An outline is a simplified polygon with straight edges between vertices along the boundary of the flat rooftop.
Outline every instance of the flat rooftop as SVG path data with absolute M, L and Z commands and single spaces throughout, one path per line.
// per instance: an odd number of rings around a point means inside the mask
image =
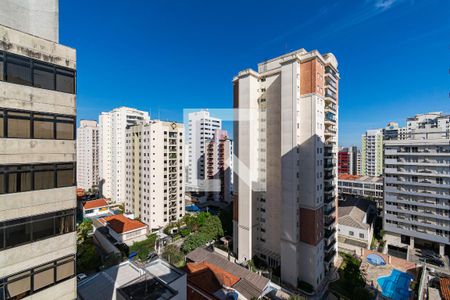
M 345 174 L 341 174 L 338 176 L 338 180 L 355 181 L 365 182 L 370 183 L 382 183 L 383 181 L 383 180 L 381 176 L 376 177 L 368 176 L 355 175 Z
M 157 259 L 144 267 L 128 261 L 122 263 L 95 274 L 78 283 L 77 288 L 78 298 L 84 300 L 107 300 L 116 299 L 117 294 L 121 294 L 119 299 L 148 300 L 160 300 L 170 299 L 179 293 L 167 285 L 185 274 L 183 272 L 176 269 L 161 259 Z

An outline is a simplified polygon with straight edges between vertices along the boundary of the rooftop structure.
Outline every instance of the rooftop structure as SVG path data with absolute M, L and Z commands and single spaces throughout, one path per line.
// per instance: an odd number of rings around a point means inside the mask
M 142 300 L 164 300 L 168 299 L 181 300 L 186 300 L 186 274 L 183 272 L 171 266 L 160 258 L 147 264 L 141 265 L 127 261 L 91 276 L 84 280 L 78 283 L 78 298 L 84 300 L 123 300 L 127 299 Z

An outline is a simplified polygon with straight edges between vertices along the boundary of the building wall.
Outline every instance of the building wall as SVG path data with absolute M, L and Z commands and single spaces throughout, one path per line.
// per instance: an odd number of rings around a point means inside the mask
M 186 182 L 189 189 L 194 190 L 202 190 L 206 174 L 205 163 L 205 152 L 208 141 L 214 138 L 214 134 L 217 129 L 221 129 L 222 125 L 222 121 L 218 118 L 211 117 L 210 113 L 205 110 L 195 112 L 188 113 L 187 143 L 186 176 Z
M 77 186 L 86 190 L 88 190 L 98 186 L 98 172 L 99 140 L 99 129 L 96 121 L 88 120 L 80 120 L 80 126 L 77 130 Z
M 335 213 L 337 183 L 337 106 L 337 84 L 333 100 L 326 100 L 325 66 L 330 63 L 337 67 L 337 63 L 332 55 L 321 56 L 317 51 L 307 52 L 303 49 L 266 61 L 258 65 L 258 73 L 251 70 L 241 71 L 234 79 L 234 107 L 240 109 L 235 113 L 234 138 L 236 159 L 234 165 L 237 174 L 234 180 L 234 249 L 240 262 L 256 255 L 265 260 L 271 267 L 281 266 L 281 280 L 296 287 L 298 279 L 309 283 L 315 288 L 325 279 L 325 267 L 329 269 L 329 262 L 325 263 L 325 245 L 329 243 L 329 256 L 332 263 L 336 252 L 334 244 L 335 234 L 324 240 L 324 219 Z M 331 194 L 327 203 L 327 210 L 324 209 L 324 199 L 326 185 Z M 327 186 L 324 182 L 326 168 L 330 173 Z M 327 163 L 325 163 L 325 145 L 328 145 Z M 325 109 L 330 117 L 327 121 Z M 331 223 L 327 226 L 335 226 Z
M 185 212 L 184 187 L 184 128 L 182 124 L 169 122 L 151 121 L 146 124 L 132 126 L 126 130 L 126 197 L 125 208 L 127 213 L 133 213 L 135 217 L 139 217 L 144 223 L 148 225 L 151 231 L 159 229 L 165 226 L 170 222 L 174 222 L 182 218 Z
M 383 173 L 383 132 L 380 128 L 375 130 L 368 130 L 362 137 L 362 153 L 361 151 L 362 159 L 362 170 L 361 175 L 374 176 L 381 176 Z
M 0 23 L 8 26 L 0 25 L 0 31 L 3 41 L 0 45 L 0 49 L 8 54 L 14 54 L 73 70 L 76 68 L 76 49 L 57 44 L 57 1 L 20 1 L 1 1 L 0 6 Z M 0 279 L 29 269 L 68 255 L 76 255 L 76 232 L 71 232 L 1 250 L 0 255 Z M 67 187 L 1 194 L 0 222 L 3 222 L 76 208 L 75 178 L 72 185 Z M 74 140 L 17 138 L 2 138 L 0 140 L 0 167 L 13 164 L 64 163 L 74 163 L 76 159 Z M 75 117 L 76 113 L 76 93 L 69 93 L 52 90 L 48 90 L 4 81 L 0 81 L 0 108 L 25 110 L 36 113 L 43 113 L 62 114 Z M 34 294 L 29 298 L 42 299 L 72 299 L 76 297 L 75 279 L 69 279 L 61 283 Z M 48 28 L 39 24 L 46 23 L 56 28 Z M 36 222 L 33 228 L 43 228 Z M 15 30 L 9 27 L 15 27 L 28 33 Z M 1 176 L 2 184 L 5 176 Z M 20 9 L 16 7 L 24 5 Z
M 99 143 L 100 141 L 99 151 L 100 155 L 99 160 L 99 183 L 101 191 L 104 197 L 109 198 L 116 202 L 125 202 L 125 143 L 126 127 L 135 124 L 148 122 L 149 116 L 147 112 L 137 110 L 132 108 L 124 107 L 120 107 L 108 112 L 103 112 L 99 118 Z
M 58 0 L 4 0 L 0 2 L 0 15 L 1 23 L 6 26 L 50 41 L 58 43 L 59 31 L 59 9 Z

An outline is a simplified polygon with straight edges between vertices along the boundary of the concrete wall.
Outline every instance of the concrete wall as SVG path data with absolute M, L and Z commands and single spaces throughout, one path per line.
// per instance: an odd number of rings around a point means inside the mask
M 59 9 L 58 4 L 58 0 L 2 0 L 0 3 L 0 24 L 25 32 L 54 42 L 58 42 L 59 30 L 59 20 L 58 15 Z

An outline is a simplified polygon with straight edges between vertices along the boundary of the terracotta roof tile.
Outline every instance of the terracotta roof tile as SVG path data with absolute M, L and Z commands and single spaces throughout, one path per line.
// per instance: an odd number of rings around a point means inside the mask
M 130 219 L 126 217 L 122 214 L 117 214 L 119 215 L 114 215 L 101 218 L 98 220 L 103 224 L 108 224 L 109 227 L 117 233 L 121 234 L 124 233 L 135 230 L 137 229 L 146 227 L 147 226 L 143 223 L 137 220 Z
M 83 208 L 86 209 L 90 209 L 102 207 L 107 206 L 108 204 L 106 199 L 102 198 L 103 199 L 98 199 L 84 202 L 83 204 Z
M 440 287 L 441 295 L 442 299 L 446 300 L 450 300 L 450 279 L 445 277 L 441 277 L 440 280 Z

